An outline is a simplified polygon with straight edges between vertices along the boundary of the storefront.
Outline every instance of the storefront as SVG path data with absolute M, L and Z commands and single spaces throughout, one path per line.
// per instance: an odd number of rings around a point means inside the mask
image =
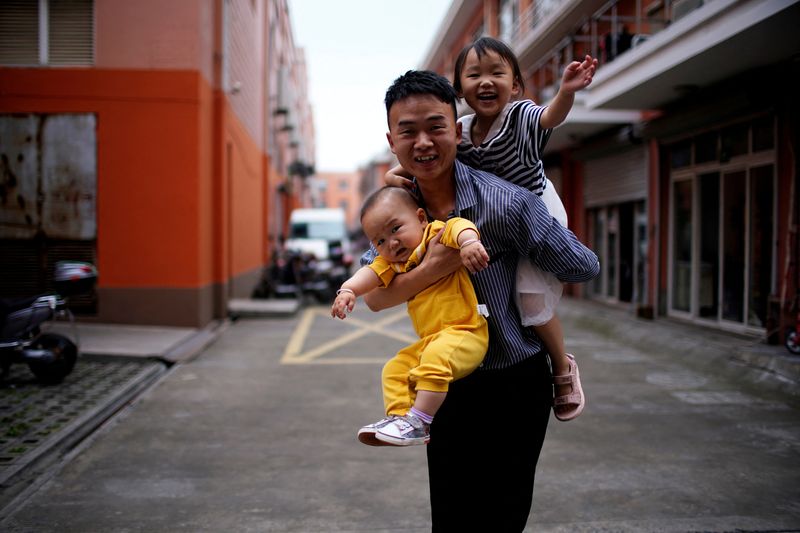
M 773 113 L 764 113 L 696 131 L 690 135 L 663 143 L 668 164 L 669 196 L 669 230 L 667 268 L 668 280 L 667 315 L 711 323 L 729 330 L 763 332 L 767 322 L 769 299 L 776 289 L 776 215 L 777 211 L 776 122 Z
M 648 154 L 643 144 L 628 142 L 613 153 L 584 160 L 584 205 L 586 210 L 587 234 L 591 247 L 598 255 L 602 266 L 600 275 L 587 285 L 587 292 L 590 297 L 614 303 L 618 302 L 631 304 L 637 308 L 646 303 L 647 272 L 647 182 Z

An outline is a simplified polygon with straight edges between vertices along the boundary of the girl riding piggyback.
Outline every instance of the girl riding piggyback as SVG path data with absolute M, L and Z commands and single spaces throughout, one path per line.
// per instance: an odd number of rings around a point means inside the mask
M 462 50 L 457 58 L 454 71 L 454 88 L 475 113 L 460 118 L 461 136 L 457 157 L 461 162 L 490 173 L 533 192 L 541 197 L 554 219 L 567 227 L 566 211 L 551 182 L 546 178 L 541 156 L 553 128 L 564 122 L 574 102 L 574 93 L 590 85 L 598 62 L 587 55 L 582 62 L 575 61 L 566 66 L 558 93 L 548 106 L 541 106 L 528 99 L 523 99 L 524 82 L 517 58 L 508 46 L 496 39 L 482 37 Z M 521 258 L 517 268 L 517 305 L 523 325 L 532 327 L 546 347 L 550 356 L 553 375 L 555 416 L 562 421 L 571 420 L 582 412 L 585 402 L 575 358 L 565 352 L 562 328 L 555 311 L 562 292 L 561 284 L 552 274 L 542 271 L 527 258 Z M 389 185 L 413 187 L 409 174 L 399 165 L 387 173 L 386 181 Z

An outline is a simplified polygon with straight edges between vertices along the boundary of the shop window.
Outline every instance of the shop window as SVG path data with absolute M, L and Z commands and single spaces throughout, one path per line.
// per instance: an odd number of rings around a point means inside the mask
M 746 174 L 743 170 L 723 175 L 723 253 L 722 318 L 728 320 L 739 322 L 743 321 L 743 310 L 744 306 L 743 295 L 744 288 L 745 252 L 744 240 L 745 222 L 743 215 L 746 206 L 745 199 L 745 192 Z
M 772 149 L 774 148 L 774 119 L 770 116 L 758 119 L 753 122 L 752 137 L 753 144 L 752 149 L 755 152 Z
M 766 314 L 768 306 L 768 299 L 772 290 L 770 273 L 773 265 L 773 259 L 772 255 L 773 231 L 772 209 L 774 193 L 773 188 L 773 178 L 774 170 L 772 164 L 751 169 L 750 190 L 750 218 L 749 223 L 750 243 L 749 252 L 750 264 L 748 280 L 748 324 L 757 327 L 764 327 L 766 323 Z
M 616 209 L 611 208 L 609 211 L 607 233 L 607 241 L 608 245 L 606 259 L 606 296 L 613 298 L 617 293 L 618 257 L 617 249 L 619 224 Z
M 686 167 L 691 164 L 691 151 L 692 145 L 691 141 L 684 141 L 683 143 L 678 143 L 671 148 L 670 154 L 671 168 L 676 169 Z
M 775 133 L 773 116 L 765 116 L 695 136 L 691 142 L 684 141 L 670 150 L 673 167 L 671 202 L 670 283 L 670 310 L 699 319 L 718 322 L 722 327 L 735 329 L 766 328 L 769 299 L 775 280 L 775 204 L 776 188 L 774 159 Z M 687 153 L 692 153 L 694 158 L 690 165 L 684 165 Z
M 699 219 L 700 253 L 698 304 L 698 313 L 700 317 L 716 319 L 718 314 L 719 258 L 719 233 L 720 177 L 718 171 L 699 176 Z
M 725 163 L 734 157 L 748 154 L 748 137 L 749 123 L 742 123 L 726 128 L 721 131 L 721 149 L 720 160 Z
M 647 303 L 646 293 L 647 281 L 647 277 L 646 273 L 648 253 L 648 233 L 647 214 L 645 202 L 641 200 L 636 207 L 635 223 L 636 253 L 635 259 L 636 271 L 634 300 L 636 303 L 643 304 Z
M 673 183 L 673 210 L 672 214 L 673 220 L 673 251 L 672 308 L 679 311 L 689 312 L 691 308 L 691 276 L 692 254 L 692 230 L 693 184 L 690 179 Z
M 647 215 L 644 201 L 632 201 L 594 209 L 590 214 L 590 230 L 592 237 L 591 246 L 600 259 L 601 273 L 591 282 L 590 289 L 593 296 L 611 301 L 643 303 L 645 298 L 647 251 Z
M 711 132 L 699 136 L 695 138 L 695 163 L 698 164 L 710 162 L 714 162 L 718 160 L 718 144 L 719 136 L 718 132 Z

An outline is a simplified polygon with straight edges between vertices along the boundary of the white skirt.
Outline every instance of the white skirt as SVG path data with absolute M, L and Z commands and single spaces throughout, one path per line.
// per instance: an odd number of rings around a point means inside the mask
M 521 257 L 517 265 L 516 284 L 516 301 L 523 326 L 539 326 L 549 322 L 552 318 L 563 291 L 561 282 L 551 273 L 543 271 L 535 265 L 526 257 Z M 547 185 L 541 197 L 551 214 L 562 226 L 567 227 L 567 216 L 566 211 L 552 183 L 547 179 Z

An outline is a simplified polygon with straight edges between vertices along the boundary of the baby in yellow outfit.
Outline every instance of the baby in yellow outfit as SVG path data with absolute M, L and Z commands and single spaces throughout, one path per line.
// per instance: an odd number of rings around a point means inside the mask
M 470 221 L 460 218 L 428 223 L 426 214 L 406 189 L 397 187 L 384 187 L 367 198 L 361 210 L 362 228 L 379 253 L 373 263 L 360 269 L 341 286 L 332 307 L 332 316 L 344 319 L 354 306 L 356 298 L 376 288 L 388 286 L 396 274 L 409 271 L 420 263 L 432 238 L 440 232 L 440 244 L 459 249 L 464 267 L 423 290 L 408 302 L 408 311 L 420 340 L 401 350 L 384 366 L 382 378 L 386 417 L 378 422 L 362 427 L 358 434 L 359 441 L 369 445 L 406 445 L 426 444 L 429 440 L 429 425 L 443 401 L 451 381 L 465 377 L 481 363 L 488 345 L 488 326 L 483 316 L 467 271 L 477 272 L 488 266 L 488 254 L 480 242 L 477 228 Z

